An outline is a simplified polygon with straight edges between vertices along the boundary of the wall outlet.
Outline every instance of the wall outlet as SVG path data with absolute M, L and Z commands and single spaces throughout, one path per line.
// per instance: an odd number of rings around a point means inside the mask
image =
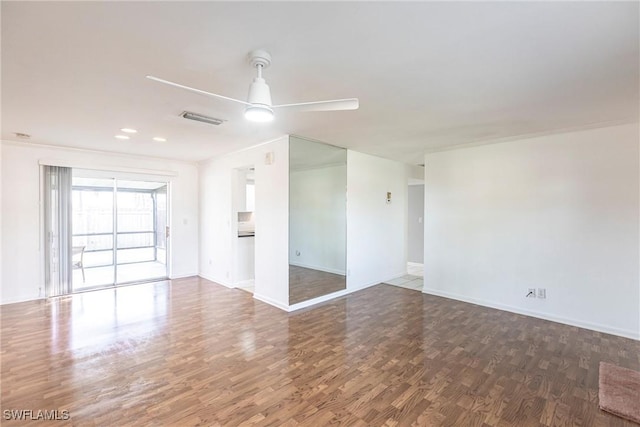
M 529 288 L 526 297 L 529 298 L 536 298 L 536 289 L 534 288 Z
M 538 288 L 537 297 L 540 298 L 545 299 L 546 297 L 546 289 L 544 288 Z

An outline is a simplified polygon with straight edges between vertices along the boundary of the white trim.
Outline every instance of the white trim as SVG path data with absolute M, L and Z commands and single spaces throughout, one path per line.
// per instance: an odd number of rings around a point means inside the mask
M 347 289 L 339 291 L 335 292 L 318 297 L 305 301 L 288 306 L 288 310 L 287 311 L 291 312 L 324 302 L 355 292 Z
M 162 176 L 173 177 L 178 176 L 178 172 L 172 171 L 148 169 L 136 168 L 131 168 L 118 166 L 94 164 L 88 164 L 84 162 L 76 162 L 65 160 L 46 158 L 39 160 L 39 165 L 66 167 L 81 169 L 97 170 L 101 171 L 120 172 Z
M 339 291 L 295 304 L 289 306 L 287 311 L 294 311 L 311 306 L 347 295 L 357 292 L 376 285 L 383 284 L 384 281 L 376 281 L 357 287 L 351 289 L 347 287 L 347 289 Z
M 407 262 L 407 265 L 413 267 L 423 268 L 424 270 L 424 265 L 423 263 Z
M 636 331 L 612 327 L 600 324 L 592 323 L 574 319 L 566 318 L 547 313 L 524 309 L 517 307 L 474 298 L 438 290 L 423 288 L 423 293 L 442 297 L 496 309 L 524 315 L 582 328 L 610 334 L 632 339 L 636 340 L 640 340 L 640 333 Z
M 387 281 L 404 276 L 407 273 L 404 273 L 400 275 L 395 275 L 389 278 L 378 281 L 371 282 L 366 284 L 350 288 L 351 292 L 355 292 L 361 290 L 374 286 L 381 284 L 385 284 Z
M 176 162 L 191 165 L 196 167 L 199 161 L 195 160 L 183 160 L 170 157 L 163 157 L 129 153 L 120 151 L 115 151 L 92 149 L 50 144 L 27 141 L 17 141 L 5 139 L 1 139 L 0 143 L 8 145 L 34 147 L 38 147 L 50 149 L 99 154 L 106 154 L 128 158 L 135 158 L 147 160 L 152 159 L 152 160 Z
M 289 306 L 273 299 L 272 298 L 261 295 L 254 292 L 253 297 L 253 298 L 270 305 L 285 311 L 290 311 Z
M 11 304 L 27 302 L 31 301 L 46 300 L 46 297 L 42 296 L 35 296 L 31 297 L 21 297 L 14 299 L 8 299 L 10 300 L 0 302 L 0 305 L 4 305 Z
M 170 275 L 168 280 L 182 279 L 187 278 L 198 277 L 198 274 L 196 273 L 184 273 L 182 274 Z
M 248 285 L 254 285 L 255 283 L 255 279 L 250 279 L 241 281 L 235 283 L 234 287 L 236 288 L 240 288 L 244 287 Z
M 474 147 L 530 139 L 559 134 L 579 132 L 596 129 L 628 125 L 638 123 L 638 119 L 633 118 L 622 120 L 616 120 L 592 123 L 591 124 L 553 129 L 537 132 L 533 132 L 508 136 L 496 139 L 491 137 L 486 139 L 481 139 L 474 141 L 451 145 L 447 145 L 424 150 L 424 154 L 428 154 Z
M 198 273 L 197 276 L 206 280 L 213 282 L 214 284 L 218 284 L 224 286 L 228 288 L 235 288 L 235 286 L 229 282 L 223 281 L 217 279 L 202 273 Z
M 334 269 L 330 268 L 317 266 L 313 265 L 309 265 L 301 263 L 293 262 L 290 261 L 289 265 L 292 265 L 304 268 L 322 271 L 324 272 L 331 273 L 343 276 L 346 276 L 345 271 L 343 270 Z

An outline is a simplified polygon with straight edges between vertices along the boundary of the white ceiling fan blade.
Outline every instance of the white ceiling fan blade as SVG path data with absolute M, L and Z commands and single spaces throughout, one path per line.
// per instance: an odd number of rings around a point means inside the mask
M 165 84 L 183 89 L 204 95 L 222 99 L 239 103 L 249 106 L 252 104 L 232 98 L 212 93 L 173 82 L 149 75 L 147 75 L 146 78 Z
M 285 108 L 289 110 L 302 112 L 309 111 L 332 111 L 355 110 L 359 108 L 359 100 L 356 98 L 348 98 L 350 99 L 345 99 L 322 101 L 277 105 L 276 105 L 271 108 Z

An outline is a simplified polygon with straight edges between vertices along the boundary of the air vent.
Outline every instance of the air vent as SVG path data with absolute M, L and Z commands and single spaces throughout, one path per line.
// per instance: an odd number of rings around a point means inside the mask
M 184 118 L 214 125 L 219 125 L 226 121 L 221 119 L 206 116 L 199 114 L 185 111 L 180 116 Z

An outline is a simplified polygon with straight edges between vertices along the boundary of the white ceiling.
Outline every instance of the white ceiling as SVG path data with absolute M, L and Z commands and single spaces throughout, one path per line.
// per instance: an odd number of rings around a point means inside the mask
M 423 153 L 455 145 L 638 120 L 639 34 L 639 2 L 497 2 L 493 3 L 285 2 L 281 3 L 163 2 L 2 2 L 2 140 L 16 140 L 14 132 L 30 133 L 32 142 L 198 161 L 275 138 L 283 134 L 296 134 L 337 145 L 410 163 L 423 163 Z M 358 96 L 361 108 L 355 112 L 279 113 L 275 121 L 266 125 L 246 122 L 242 115 L 242 106 L 165 86 L 144 78 L 148 74 L 244 100 L 253 74 L 245 55 L 255 48 L 266 48 L 274 56 L 272 65 L 265 73 L 275 104 Z M 178 116 L 184 109 L 229 120 L 217 127 L 183 119 Z M 113 139 L 121 127 L 137 128 L 139 133 L 128 142 Z M 167 137 L 167 143 L 150 141 L 153 136 Z

